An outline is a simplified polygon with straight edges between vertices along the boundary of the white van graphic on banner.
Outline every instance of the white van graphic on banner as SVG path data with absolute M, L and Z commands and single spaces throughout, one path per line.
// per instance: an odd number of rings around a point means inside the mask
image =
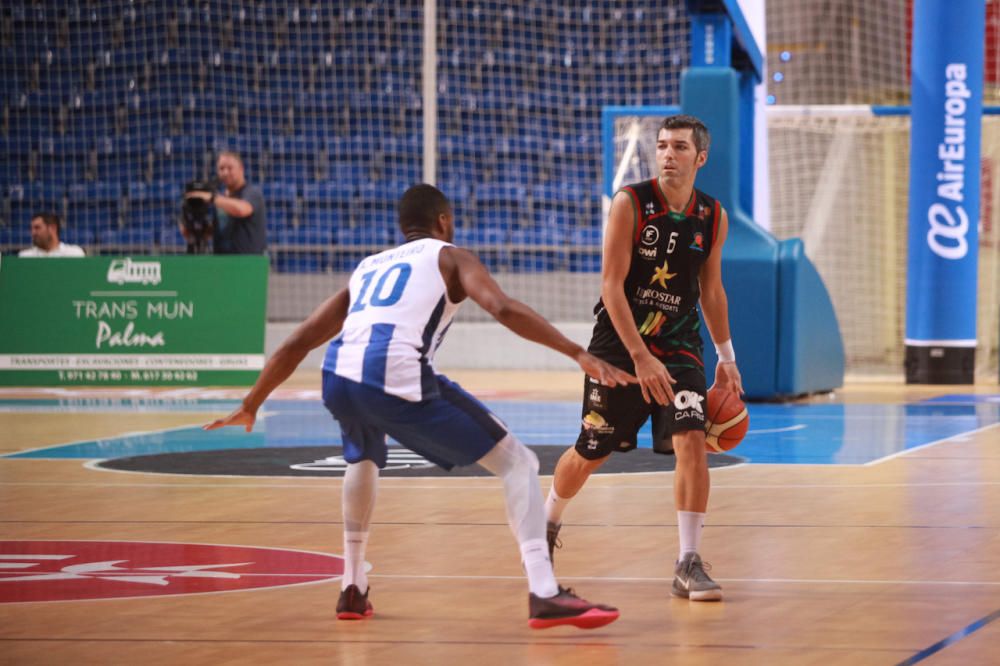
M 113 260 L 109 266 L 106 281 L 120 285 L 127 283 L 140 283 L 144 285 L 158 285 L 161 281 L 161 263 L 156 261 L 148 262 L 134 261 L 129 258 Z

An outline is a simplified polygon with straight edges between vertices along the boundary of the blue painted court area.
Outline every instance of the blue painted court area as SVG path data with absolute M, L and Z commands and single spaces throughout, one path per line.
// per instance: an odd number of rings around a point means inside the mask
M 752 463 L 793 464 L 864 464 L 945 439 L 962 435 L 1000 422 L 1000 395 L 948 395 L 913 404 L 749 404 L 750 432 L 734 452 Z M 208 432 L 192 427 L 143 433 L 131 433 L 105 439 L 76 442 L 8 455 L 7 458 L 61 459 L 105 459 L 150 454 L 232 449 L 340 445 L 339 427 L 318 401 L 268 401 L 253 434 L 234 428 Z M 580 415 L 578 402 L 531 402 L 498 400 L 485 402 L 528 445 L 567 446 L 576 440 Z M 236 401 L 164 400 L 111 401 L 1 400 L 0 412 L 191 412 L 206 413 L 232 410 Z M 639 446 L 649 448 L 651 444 L 648 426 L 640 435 Z

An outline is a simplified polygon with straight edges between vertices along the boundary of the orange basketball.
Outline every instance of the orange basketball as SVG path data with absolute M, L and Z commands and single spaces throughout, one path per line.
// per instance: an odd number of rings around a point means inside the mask
M 707 393 L 706 450 L 711 453 L 728 451 L 736 447 L 747 433 L 749 424 L 749 417 L 748 412 L 744 404 L 735 393 L 718 389 L 712 389 Z

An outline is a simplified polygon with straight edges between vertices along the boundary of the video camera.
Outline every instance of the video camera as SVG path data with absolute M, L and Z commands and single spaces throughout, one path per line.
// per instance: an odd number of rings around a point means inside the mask
M 196 197 L 186 197 L 181 200 L 182 223 L 188 237 L 188 254 L 204 254 L 207 250 L 208 242 L 212 236 L 216 219 L 214 204 L 209 201 Z M 204 192 L 214 194 L 218 189 L 218 184 L 210 180 L 195 180 L 187 183 L 184 190 L 185 195 L 191 192 Z

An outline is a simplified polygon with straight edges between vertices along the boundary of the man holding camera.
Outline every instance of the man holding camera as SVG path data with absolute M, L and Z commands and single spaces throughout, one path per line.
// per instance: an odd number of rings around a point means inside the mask
M 224 151 L 219 154 L 217 165 L 217 178 L 225 190 L 223 195 L 207 189 L 188 189 L 184 196 L 185 200 L 198 199 L 214 206 L 216 219 L 213 230 L 213 246 L 215 254 L 263 254 L 267 248 L 265 203 L 260 189 L 246 182 L 243 163 L 239 154 L 233 151 Z M 190 248 L 197 247 L 199 239 L 182 222 L 180 228 Z

